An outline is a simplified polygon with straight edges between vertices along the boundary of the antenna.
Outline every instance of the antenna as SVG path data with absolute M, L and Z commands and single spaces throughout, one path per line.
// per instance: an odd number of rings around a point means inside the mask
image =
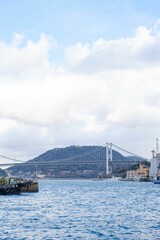
M 156 142 L 156 154 L 159 154 L 159 142 L 157 137 Z

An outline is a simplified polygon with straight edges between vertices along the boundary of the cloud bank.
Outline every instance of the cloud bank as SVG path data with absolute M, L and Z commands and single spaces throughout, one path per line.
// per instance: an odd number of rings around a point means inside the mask
M 159 20 L 151 30 L 143 26 L 139 27 L 133 37 L 111 40 L 99 39 L 92 43 L 77 43 L 62 50 L 64 54 L 61 60 L 61 64 L 55 60 L 57 56 L 60 47 L 55 39 L 42 33 L 38 41 L 34 42 L 26 38 L 24 33 L 14 33 L 11 43 L 0 41 L 0 137 L 1 152 L 8 155 L 27 159 L 42 153 L 44 151 L 57 146 L 63 146 L 75 144 L 102 144 L 106 142 L 111 141 L 138 154 L 145 156 L 149 156 L 151 148 L 159 132 L 160 112 L 160 39 Z

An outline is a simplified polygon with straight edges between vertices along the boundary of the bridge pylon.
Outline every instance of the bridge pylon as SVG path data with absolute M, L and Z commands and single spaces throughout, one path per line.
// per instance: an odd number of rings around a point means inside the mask
M 112 174 L 112 159 L 113 161 L 112 156 L 112 143 L 106 143 L 106 175 Z

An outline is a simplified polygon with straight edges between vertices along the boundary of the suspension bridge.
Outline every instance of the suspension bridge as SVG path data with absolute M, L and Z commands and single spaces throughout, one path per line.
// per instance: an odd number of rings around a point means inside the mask
M 38 161 L 33 159 L 33 160 L 26 161 L 18 159 L 12 158 L 2 155 L 0 155 L 0 158 L 3 159 L 3 163 L 0 163 L 0 167 L 21 166 L 35 166 L 37 170 L 38 165 L 39 166 L 41 167 L 46 166 L 50 166 L 48 167 L 59 165 L 63 166 L 64 165 L 96 165 L 103 165 L 105 166 L 106 174 L 111 174 L 115 165 L 121 165 L 126 164 L 130 165 L 133 164 L 138 163 L 147 159 L 136 154 L 126 150 L 112 143 L 107 143 L 101 146 L 95 146 L 93 150 L 86 152 L 70 157 L 58 159 L 54 158 L 55 159 L 49 159 L 45 161 Z M 123 152 L 128 155 L 129 155 L 135 158 L 128 158 L 128 159 L 124 157 L 116 151 L 118 151 Z

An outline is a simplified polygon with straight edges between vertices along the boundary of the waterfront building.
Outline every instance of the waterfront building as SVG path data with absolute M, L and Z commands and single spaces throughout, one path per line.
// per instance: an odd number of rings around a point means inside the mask
M 134 180 L 136 177 L 136 170 L 130 170 L 128 171 L 127 172 L 127 178 L 126 176 L 127 180 Z
M 148 177 L 149 175 L 149 167 L 145 166 L 144 164 L 140 164 L 139 169 L 137 169 L 137 176 L 142 177 Z
M 152 159 L 150 161 L 151 164 L 149 172 L 149 177 L 152 179 L 156 179 L 158 174 L 160 170 L 160 153 L 155 154 L 157 155 L 153 155 Z
M 148 178 L 149 174 L 149 168 L 144 165 L 145 164 L 140 164 L 138 169 L 137 170 L 133 170 L 127 171 L 127 180 L 140 180 L 142 178 Z

